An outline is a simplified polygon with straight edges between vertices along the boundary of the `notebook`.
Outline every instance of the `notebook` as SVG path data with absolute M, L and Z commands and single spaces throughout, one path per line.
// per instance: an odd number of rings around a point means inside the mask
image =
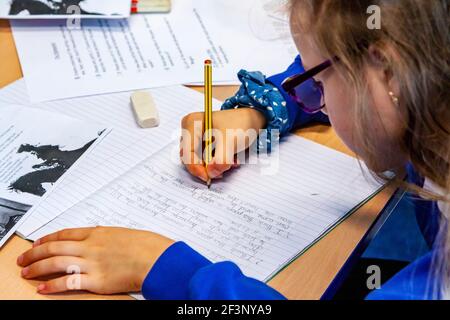
M 268 156 L 253 153 L 241 168 L 225 175 L 224 179 L 215 181 L 210 189 L 189 174 L 179 162 L 178 143 L 170 144 L 86 199 L 75 205 L 34 233 L 28 238 L 35 240 L 47 234 L 67 227 L 118 226 L 156 232 L 173 239 L 184 241 L 213 262 L 229 260 L 237 263 L 246 275 L 266 282 L 378 191 L 381 186 L 364 175 L 356 159 L 308 140 L 295 136 L 290 136 L 280 145 L 279 149 Z

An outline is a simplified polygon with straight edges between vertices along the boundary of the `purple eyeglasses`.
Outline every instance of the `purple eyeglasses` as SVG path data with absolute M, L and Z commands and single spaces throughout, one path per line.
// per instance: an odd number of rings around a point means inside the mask
M 324 91 L 322 83 L 315 80 L 313 77 L 330 67 L 333 63 L 333 60 L 328 60 L 309 70 L 297 75 L 292 76 L 284 80 L 282 84 L 283 89 L 296 101 L 304 112 L 311 114 L 317 113 L 325 107 L 324 98 Z

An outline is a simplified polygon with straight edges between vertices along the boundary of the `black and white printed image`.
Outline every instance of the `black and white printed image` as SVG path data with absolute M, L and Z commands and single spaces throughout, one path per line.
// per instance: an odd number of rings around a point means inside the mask
M 57 17 L 69 16 L 74 14 L 86 17 L 96 17 L 100 16 L 105 17 L 126 17 L 130 14 L 131 0 L 0 0 L 0 17 L 25 18 Z
M 49 111 L 17 105 L 5 105 L 0 107 L 0 247 L 15 230 L 17 223 L 21 217 L 62 179 L 78 161 L 82 161 L 83 156 L 92 148 L 99 139 L 103 139 L 106 130 L 103 125 L 88 122 Z
M 67 14 L 71 12 L 71 6 L 77 6 L 80 10 L 80 14 L 99 14 L 101 13 L 90 12 L 83 10 L 82 6 L 83 0 L 59 0 L 61 1 L 53 0 L 11 0 L 10 5 L 9 15 L 17 15 L 25 13 L 31 15 L 63 15 Z
M 17 153 L 30 153 L 43 162 L 33 166 L 33 171 L 24 174 L 11 183 L 8 190 L 20 193 L 26 193 L 38 196 L 43 196 L 47 190 L 44 186 L 47 183 L 53 184 L 83 155 L 96 140 L 96 138 L 78 149 L 65 151 L 58 145 L 38 145 L 22 144 L 17 151 Z M 21 218 L 32 206 L 3 198 L 0 198 L 0 242 L 17 223 Z
M 21 218 L 32 206 L 5 199 L 0 198 L 0 242 L 17 223 Z
M 34 170 L 21 176 L 11 183 L 8 189 L 13 191 L 32 194 L 38 196 L 42 196 L 45 194 L 46 190 L 43 185 L 45 183 L 54 183 L 71 167 L 96 140 L 96 138 L 86 144 L 82 147 L 74 150 L 61 150 L 61 147 L 57 145 L 40 145 L 22 144 L 16 153 L 29 153 L 39 159 L 43 162 L 32 166 Z

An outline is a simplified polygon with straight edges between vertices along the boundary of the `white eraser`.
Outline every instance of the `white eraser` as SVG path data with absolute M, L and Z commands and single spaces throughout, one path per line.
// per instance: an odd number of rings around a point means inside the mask
M 131 102 L 138 124 L 143 128 L 150 128 L 159 126 L 160 121 L 158 111 L 155 103 L 153 98 L 149 92 L 143 91 L 136 91 L 131 96 Z

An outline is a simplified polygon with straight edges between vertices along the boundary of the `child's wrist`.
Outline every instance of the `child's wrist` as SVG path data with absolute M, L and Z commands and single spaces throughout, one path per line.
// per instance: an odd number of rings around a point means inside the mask
M 140 254 L 142 258 L 140 262 L 136 267 L 135 278 L 133 281 L 140 289 L 146 277 L 155 264 L 159 258 L 169 247 L 176 242 L 165 237 L 149 233 L 150 236 L 148 241 L 143 248 L 144 254 Z
M 266 127 L 266 119 L 263 113 L 257 110 L 250 108 L 245 108 L 247 115 L 250 122 L 251 124 L 252 122 L 252 128 L 258 129 L 262 129 Z

